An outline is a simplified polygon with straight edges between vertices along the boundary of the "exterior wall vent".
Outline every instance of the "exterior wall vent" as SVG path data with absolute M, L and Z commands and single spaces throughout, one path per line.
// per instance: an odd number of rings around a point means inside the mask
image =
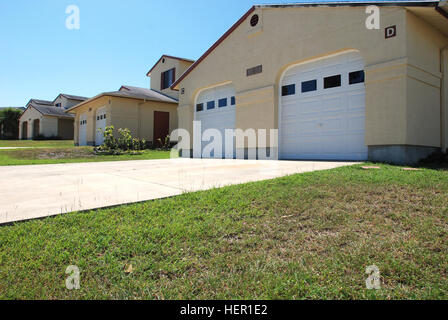
M 253 67 L 246 70 L 246 75 L 249 76 L 255 75 L 261 73 L 262 73 L 262 65 L 258 65 L 258 66 Z
M 258 24 L 259 20 L 259 18 L 258 14 L 254 14 L 251 18 L 250 20 L 250 24 L 253 28 L 254 27 Z

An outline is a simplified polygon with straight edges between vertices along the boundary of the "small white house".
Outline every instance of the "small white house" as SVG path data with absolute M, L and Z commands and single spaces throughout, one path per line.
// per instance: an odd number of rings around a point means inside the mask
M 65 140 L 72 140 L 74 136 L 74 116 L 65 111 L 87 99 L 84 97 L 75 96 L 64 94 L 60 94 L 52 101 L 33 99 L 30 100 L 26 106 L 26 109 L 19 119 L 19 139 L 53 138 L 58 137 Z

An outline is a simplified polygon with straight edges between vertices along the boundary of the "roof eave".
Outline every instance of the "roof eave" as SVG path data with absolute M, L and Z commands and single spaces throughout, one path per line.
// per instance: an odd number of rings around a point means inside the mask
M 110 93 L 102 93 L 77 105 L 72 107 L 72 108 L 66 110 L 67 113 L 71 113 L 76 109 L 83 106 L 88 103 L 92 102 L 102 97 L 112 97 L 125 98 L 138 100 L 151 101 L 165 103 L 176 104 L 179 102 L 175 101 L 163 101 L 155 99 L 149 98 L 144 98 L 134 97 Z

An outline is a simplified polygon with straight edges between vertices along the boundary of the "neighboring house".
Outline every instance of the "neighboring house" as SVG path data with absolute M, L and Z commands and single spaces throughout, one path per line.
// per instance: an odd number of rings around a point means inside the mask
M 387 161 L 399 163 L 413 163 L 437 150 L 447 151 L 448 144 L 448 87 L 446 79 L 448 75 L 448 17 L 446 4 L 435 2 L 416 3 L 394 2 L 369 3 L 362 5 L 353 3 L 261 5 L 254 6 L 237 22 L 170 87 L 180 91 L 178 112 L 180 128 L 188 129 L 192 138 L 193 119 L 202 121 L 202 129 L 279 129 L 278 154 L 280 159 L 319 159 Z M 373 30 L 366 28 L 366 5 L 376 4 L 380 9 L 380 30 Z M 246 154 L 251 150 L 240 148 Z M 186 156 L 194 154 L 190 149 Z
M 133 137 L 144 139 L 156 145 L 159 144 L 159 139 L 163 141 L 178 126 L 177 111 L 178 102 L 176 98 L 178 93 L 169 88 L 174 82 L 193 62 L 188 60 L 163 55 L 148 74 L 151 78 L 150 89 L 123 85 L 118 91 L 102 93 L 68 110 L 68 112 L 75 114 L 75 145 L 83 146 L 88 145 L 100 145 L 104 141 L 102 131 L 107 126 L 113 125 L 115 129 L 126 128 L 130 130 Z
M 88 99 L 87 97 L 66 94 L 60 93 L 53 101 L 53 105 L 56 107 L 61 107 L 65 109 L 66 110 Z
M 77 104 L 87 99 L 86 97 L 73 96 L 64 94 L 60 94 L 54 101 L 31 99 L 26 106 L 26 109 L 19 119 L 19 139 L 25 139 L 48 138 L 53 138 L 57 137 L 66 140 L 72 140 L 74 133 L 74 115 L 65 112 L 68 108 Z

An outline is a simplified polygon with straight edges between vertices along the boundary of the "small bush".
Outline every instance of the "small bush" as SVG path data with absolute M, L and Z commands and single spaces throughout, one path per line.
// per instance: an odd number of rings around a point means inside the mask
M 158 141 L 158 145 L 159 149 L 168 151 L 171 150 L 170 135 L 166 136 L 164 140 L 162 141 L 163 140 L 159 138 L 157 141 Z
M 114 126 L 108 126 L 102 132 L 104 137 L 104 141 L 102 145 L 98 147 L 94 148 L 95 153 L 100 154 L 116 155 L 125 154 L 142 154 L 139 151 L 146 149 L 146 139 L 133 138 L 128 128 L 122 129 L 123 128 L 118 129 L 118 138 L 115 137 L 114 132 L 115 129 Z

